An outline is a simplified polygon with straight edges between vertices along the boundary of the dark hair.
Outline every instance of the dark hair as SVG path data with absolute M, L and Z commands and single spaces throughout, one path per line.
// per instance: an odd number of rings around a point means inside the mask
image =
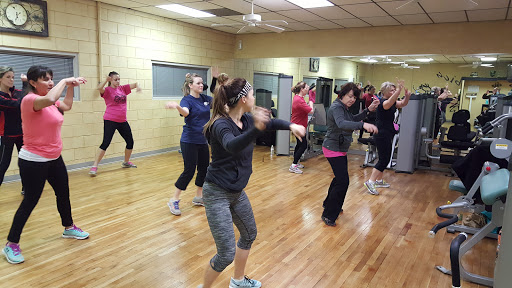
M 209 121 L 205 125 L 203 131 L 208 140 L 209 137 L 209 130 L 215 121 L 223 117 L 229 117 L 226 107 L 235 107 L 239 101 L 239 99 L 233 102 L 231 99 L 235 99 L 245 86 L 247 82 L 244 78 L 240 78 L 229 79 L 229 80 L 223 84 L 216 87 L 215 92 L 215 96 L 213 100 L 212 107 L 212 115 Z
M 53 77 L 53 72 L 49 67 L 38 65 L 33 65 L 35 66 L 31 66 L 27 72 L 27 80 L 29 84 L 27 87 L 28 92 L 36 92 L 34 87 L 30 84 L 30 80 L 37 82 L 39 78 L 44 78 L 48 74 Z
M 342 86 L 338 92 L 338 97 L 341 99 L 351 91 L 353 91 L 353 93 L 356 98 L 359 97 L 359 96 L 361 92 L 357 85 L 352 82 L 348 82 Z
M 447 89 L 443 87 L 443 88 L 440 89 L 440 94 L 443 94 Z
M 118 75 L 120 74 L 114 71 L 112 71 L 107 75 L 110 77 L 115 76 L 113 75 Z M 111 86 L 111 82 L 109 80 L 108 82 L 108 86 Z
M 306 85 L 307 84 L 303 81 L 298 82 L 294 87 L 292 87 L 291 91 L 296 94 L 300 92 Z

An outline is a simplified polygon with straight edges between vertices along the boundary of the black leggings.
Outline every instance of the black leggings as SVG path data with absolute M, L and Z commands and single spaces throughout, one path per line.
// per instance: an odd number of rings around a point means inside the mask
M 18 152 L 19 152 L 23 144 L 23 136 L 11 137 L 2 136 L 0 139 L 0 185 L 2 184 L 5 174 L 9 167 L 11 160 L 14 146 L 15 144 Z
M 181 190 L 185 190 L 192 179 L 194 175 L 197 166 L 197 174 L 195 182 L 195 186 L 202 187 L 203 185 L 210 159 L 209 149 L 208 144 L 196 144 L 190 143 L 180 142 L 180 146 L 184 163 L 184 170 L 174 185 Z
M 302 155 L 306 150 L 308 146 L 308 143 L 305 137 L 302 138 L 302 141 L 300 141 L 296 136 L 296 145 L 294 151 L 294 159 L 293 164 L 297 164 L 302 156 Z
M 25 189 L 25 195 L 18 209 L 15 214 L 13 221 L 7 240 L 11 242 L 18 243 L 23 229 L 29 217 L 39 200 L 43 191 L 46 180 L 52 187 L 56 196 L 57 208 L 61 218 L 62 225 L 65 227 L 73 225 L 69 195 L 69 187 L 67 170 L 61 155 L 58 159 L 46 162 L 34 162 L 21 159 L 18 161 L 22 183 Z
M 334 173 L 334 177 L 331 182 L 328 192 L 328 194 L 323 203 L 324 209 L 322 216 L 327 218 L 332 221 L 336 221 L 341 211 L 345 199 L 349 184 L 349 178 L 347 160 L 347 156 L 340 156 L 338 157 L 331 157 L 327 158 L 328 161 Z
M 133 149 L 134 142 L 130 126 L 128 122 L 124 122 L 120 123 L 108 120 L 104 120 L 104 132 L 103 141 L 101 145 L 100 144 L 100 149 L 105 150 L 108 148 L 112 140 L 115 130 L 118 130 L 120 134 L 126 142 L 126 149 Z
M 379 134 L 374 135 L 375 143 L 377 148 L 378 156 L 378 161 L 376 165 L 375 164 L 375 168 L 381 172 L 385 170 L 391 158 L 392 144 L 394 134 L 383 131 L 379 131 Z

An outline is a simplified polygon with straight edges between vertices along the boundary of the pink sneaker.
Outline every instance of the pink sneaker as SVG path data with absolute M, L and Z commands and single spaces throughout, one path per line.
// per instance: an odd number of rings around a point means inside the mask
M 129 161 L 130 162 L 123 162 L 122 165 L 123 168 L 137 168 L 137 166 L 133 163 Z
M 97 174 L 97 167 L 91 167 L 89 173 L 89 174 L 91 177 L 95 177 Z

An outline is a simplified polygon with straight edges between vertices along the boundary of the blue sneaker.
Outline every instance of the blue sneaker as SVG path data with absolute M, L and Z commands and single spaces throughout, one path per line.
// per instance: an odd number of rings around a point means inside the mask
M 6 258 L 9 263 L 14 264 L 19 264 L 23 262 L 24 262 L 24 258 L 21 253 L 21 248 L 20 250 L 19 244 L 12 243 L 10 244 L 6 244 L 6 245 L 2 251 Z
M 254 288 L 258 288 L 262 286 L 262 283 L 259 281 L 251 279 L 246 276 L 243 276 L 245 277 L 241 280 L 234 280 L 232 277 L 230 283 L 229 288 L 238 288 L 245 287 Z
M 65 229 L 62 235 L 63 238 L 72 238 L 81 240 L 85 239 L 89 237 L 89 233 L 84 231 L 76 226 L 74 224 L 73 227 L 69 229 Z

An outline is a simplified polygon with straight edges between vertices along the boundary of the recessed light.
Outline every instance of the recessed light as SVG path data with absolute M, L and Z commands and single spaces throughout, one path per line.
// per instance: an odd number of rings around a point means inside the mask
M 495 61 L 498 59 L 495 57 L 491 57 L 483 56 L 485 57 L 480 57 L 481 62 L 482 61 L 489 62 Z
M 423 62 L 424 63 L 433 61 L 433 59 L 431 58 L 416 58 L 418 59 L 414 59 L 419 62 Z
M 311 8 L 326 7 L 333 6 L 335 5 L 326 0 L 287 0 L 287 1 L 292 3 L 303 8 Z
M 188 7 L 182 5 L 176 4 L 170 4 L 166 5 L 159 5 L 155 7 L 185 15 L 197 18 L 212 17 L 216 17 L 216 15 Z

